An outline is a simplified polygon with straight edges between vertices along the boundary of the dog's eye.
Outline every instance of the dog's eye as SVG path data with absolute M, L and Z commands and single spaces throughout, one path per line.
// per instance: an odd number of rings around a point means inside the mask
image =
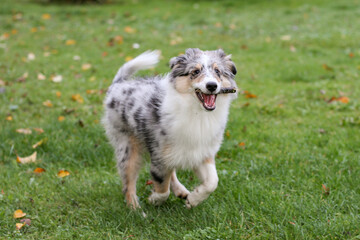
M 193 76 L 194 74 L 194 76 L 199 74 L 200 72 L 201 71 L 197 69 L 193 71 L 192 74 Z
M 217 69 L 214 69 L 215 73 L 218 75 L 220 75 L 220 73 L 219 69 L 215 68 Z

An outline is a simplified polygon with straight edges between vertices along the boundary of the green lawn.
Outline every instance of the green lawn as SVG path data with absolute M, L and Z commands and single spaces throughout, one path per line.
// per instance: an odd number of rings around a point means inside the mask
M 99 5 L 45 5 L 31 1 L 2 0 L 0 9 L 0 239 L 360 239 L 360 44 L 360 0 L 236 1 L 119 1 L 115 4 Z M 171 196 L 164 205 L 157 207 L 148 204 L 146 200 L 153 186 L 145 184 L 150 177 L 147 165 L 138 180 L 138 193 L 146 218 L 139 212 L 127 209 L 121 190 L 121 183 L 116 171 L 113 151 L 106 139 L 100 121 L 102 114 L 102 103 L 106 90 L 118 68 L 127 58 L 134 57 L 148 49 L 162 50 L 162 59 L 157 68 L 140 74 L 164 73 L 168 71 L 168 60 L 190 47 L 197 47 L 203 50 L 221 48 L 232 55 L 238 69 L 237 82 L 242 92 L 232 106 L 224 142 L 216 160 L 220 182 L 218 188 L 205 202 L 193 209 L 185 209 L 183 200 Z M 21 219 L 14 219 L 13 214 L 16 209 L 22 209 L 32 224 L 16 231 L 15 225 Z M 191 172 L 179 172 L 179 178 L 190 190 L 198 183 Z M 20 164 L 16 162 L 16 154 L 22 157 L 30 155 L 37 150 L 36 163 Z M 57 171 L 67 169 L 71 175 L 58 179 Z M 33 133 L 25 135 L 15 131 L 21 128 L 30 128 Z M 40 174 L 32 173 L 38 166 L 47 171 Z M 41 140 L 45 142 L 34 150 L 31 146 Z M 258 97 L 248 99 L 245 90 Z M 63 80 L 57 83 L 53 82 L 60 74 Z M 39 134 L 33 128 L 41 128 L 45 131 Z M 39 80 L 39 73 L 45 76 L 46 80 Z M 52 107 L 45 106 L 47 100 L 51 101 Z M 133 48 L 134 43 L 140 44 L 140 48 Z

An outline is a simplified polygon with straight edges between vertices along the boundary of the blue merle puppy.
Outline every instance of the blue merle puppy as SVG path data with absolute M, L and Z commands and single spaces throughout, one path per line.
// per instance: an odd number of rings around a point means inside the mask
M 151 159 L 151 167 L 150 171 L 154 185 L 154 190 L 148 199 L 150 203 L 158 205 L 164 202 L 168 197 L 171 189 L 176 196 L 185 199 L 187 208 L 195 207 L 204 200 L 217 188 L 218 180 L 215 164 L 215 156 L 221 145 L 226 124 L 231 101 L 236 97 L 236 93 L 220 94 L 222 88 L 237 88 L 234 80 L 236 69 L 230 55 L 226 55 L 223 50 L 207 51 L 202 51 L 198 49 L 187 49 L 185 54 L 170 59 L 170 73 L 164 75 L 147 78 L 135 78 L 131 76 L 137 71 L 154 67 L 159 62 L 159 51 L 148 51 L 123 65 L 116 75 L 107 93 L 105 101 L 105 114 L 103 121 L 107 135 L 115 150 L 117 165 L 123 184 L 123 190 L 128 205 L 133 208 L 140 208 L 136 192 L 136 181 L 143 161 L 141 157 L 144 151 L 149 152 Z M 191 193 L 177 180 L 176 169 L 190 169 L 194 170 L 201 182 Z

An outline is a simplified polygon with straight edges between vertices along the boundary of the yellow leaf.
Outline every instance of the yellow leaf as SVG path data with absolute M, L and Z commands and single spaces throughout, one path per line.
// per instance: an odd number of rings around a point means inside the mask
M 244 142 L 240 142 L 239 145 L 241 147 L 245 146 L 245 143 Z
M 92 64 L 86 63 L 82 65 L 82 70 L 85 71 L 91 68 L 93 66 L 91 65 Z
M 10 37 L 10 34 L 6 32 L 2 35 L 3 39 L 6 39 Z
M 45 169 L 41 168 L 36 168 L 33 172 L 38 174 L 46 171 Z
M 17 34 L 19 32 L 15 29 L 12 29 L 11 32 L 13 35 Z
M 34 149 L 43 144 L 44 143 L 44 139 L 43 139 L 39 141 L 33 145 L 32 146 L 33 150 Z
M 51 19 L 51 15 L 47 13 L 46 13 L 42 15 L 42 19 L 47 20 Z
M 136 32 L 137 31 L 129 26 L 126 26 L 124 29 L 125 32 L 127 33 L 131 33 L 131 34 Z
M 75 45 L 76 43 L 76 41 L 72 39 L 70 39 L 66 41 L 65 44 L 68 45 Z
M 59 116 L 58 119 L 59 122 L 61 122 L 65 120 L 65 117 L 63 116 Z
M 71 95 L 73 96 L 71 97 L 73 101 L 75 101 L 79 103 L 83 103 L 84 101 L 81 95 L 79 94 L 73 94 L 75 95 Z
M 43 102 L 43 105 L 47 107 L 53 107 L 53 105 L 50 100 L 47 100 Z
M 118 35 L 119 36 L 115 36 L 114 39 L 117 43 L 118 44 L 122 44 L 123 42 L 123 37 Z
M 71 174 L 66 170 L 60 170 L 57 174 L 58 177 L 61 178 L 65 177 Z
M 15 211 L 13 216 L 15 219 L 24 217 L 25 215 L 26 217 L 26 213 L 25 213 L 20 209 L 19 209 Z
M 61 97 L 61 93 L 62 92 L 58 91 L 57 90 L 56 95 L 59 99 Z
M 38 28 L 35 27 L 31 28 L 30 32 L 31 31 L 33 33 L 37 32 L 37 29 Z
M 32 133 L 31 129 L 27 128 L 25 129 L 16 129 L 17 134 L 18 133 L 24 134 L 28 135 L 26 134 L 31 134 Z
M 12 121 L 13 120 L 12 116 L 7 116 L 6 119 L 8 121 Z
M 23 164 L 33 162 L 37 161 L 36 160 L 37 153 L 36 150 L 33 154 L 27 157 L 19 157 L 17 154 L 17 162 Z
M 24 223 L 16 223 L 16 229 L 19 230 L 26 224 Z
M 127 62 L 133 59 L 133 57 L 129 56 L 128 55 L 125 59 L 126 63 Z

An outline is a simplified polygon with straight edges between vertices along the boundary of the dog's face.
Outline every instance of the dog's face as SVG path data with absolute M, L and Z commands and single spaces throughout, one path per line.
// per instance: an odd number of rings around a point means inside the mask
M 185 54 L 175 57 L 170 60 L 171 75 L 174 86 L 177 91 L 183 94 L 193 94 L 207 111 L 213 111 L 216 107 L 216 101 L 217 95 L 220 91 L 221 88 L 225 88 L 236 87 L 236 84 L 234 80 L 237 70 L 234 64 L 231 60 L 231 55 L 226 55 L 223 50 L 207 51 L 202 51 L 199 49 L 187 49 Z

